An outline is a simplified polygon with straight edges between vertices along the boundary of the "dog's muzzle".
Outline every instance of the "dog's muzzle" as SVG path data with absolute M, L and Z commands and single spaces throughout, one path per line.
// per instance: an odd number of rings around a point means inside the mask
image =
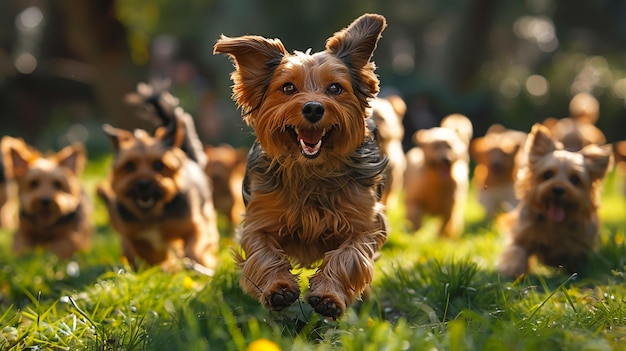
M 134 200 L 137 207 L 143 210 L 148 210 L 154 206 L 157 201 L 163 197 L 162 191 L 160 189 L 157 183 L 150 179 L 138 179 L 133 187 L 130 194 Z

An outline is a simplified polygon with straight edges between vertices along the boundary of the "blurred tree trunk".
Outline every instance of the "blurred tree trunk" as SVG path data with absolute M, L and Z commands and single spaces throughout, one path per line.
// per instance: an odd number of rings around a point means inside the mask
M 453 34 L 449 55 L 448 66 L 447 72 L 449 72 L 447 79 L 449 87 L 456 93 L 463 93 L 473 90 L 480 75 L 480 69 L 487 56 L 489 32 L 496 17 L 497 11 L 498 0 L 471 0 L 467 4 L 460 22 L 456 30 Z
M 105 115 L 108 122 L 117 127 L 131 129 L 143 124 L 126 104 L 123 100 L 125 94 L 134 90 L 137 82 L 146 79 L 142 69 L 133 64 L 130 57 L 126 39 L 126 30 L 115 16 L 115 0 L 91 0 L 85 1 L 63 0 L 58 3 L 64 19 L 62 33 L 65 43 L 70 51 L 87 64 L 91 66 L 92 78 L 89 83 L 93 86 L 97 101 Z

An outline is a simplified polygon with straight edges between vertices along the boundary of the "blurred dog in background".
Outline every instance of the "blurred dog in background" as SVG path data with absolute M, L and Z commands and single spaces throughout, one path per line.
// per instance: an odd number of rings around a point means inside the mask
M 205 146 L 205 150 L 208 160 L 205 170 L 213 186 L 213 200 L 217 212 L 225 216 L 228 221 L 229 233 L 239 224 L 245 211 L 245 207 L 242 195 L 242 187 L 245 170 L 246 160 L 249 148 L 235 148 L 227 144 L 223 144 L 218 146 Z
M 472 122 L 465 116 L 458 114 L 446 116 L 442 121 L 440 127 L 420 130 L 414 134 L 414 141 L 417 146 L 406 152 L 407 166 L 404 178 L 406 218 L 415 230 L 421 228 L 424 215 L 436 216 L 442 220 L 438 235 L 454 239 L 462 234 L 464 227 L 464 216 L 469 184 L 469 145 L 473 132 Z
M 380 150 L 389 160 L 381 202 L 386 205 L 395 202 L 395 197 L 402 191 L 404 180 L 403 180 L 406 167 L 406 159 L 402 144 L 404 136 L 404 128 L 402 122 L 407 106 L 401 97 L 397 95 L 391 95 L 384 98 L 378 97 L 370 102 L 371 109 L 370 116 L 374 121 L 376 125 L 378 133 L 378 141 Z
M 540 263 L 555 267 L 562 267 L 568 272 L 572 273 L 583 267 L 598 238 L 599 222 L 598 214 L 599 202 L 599 193 L 603 179 L 612 162 L 612 151 L 610 145 L 600 146 L 593 144 L 588 145 L 578 152 L 572 152 L 565 150 L 560 142 L 554 140 L 549 129 L 541 124 L 535 124 L 527 139 L 524 150 L 527 155 L 527 162 L 521 170 L 515 186 L 520 201 L 516 209 L 505 216 L 502 223 L 509 234 L 508 243 L 497 264 L 497 268 L 500 273 L 507 276 L 518 276 L 529 271 L 529 257 L 536 256 Z
M 66 147 L 54 154 L 44 155 L 21 139 L 5 136 L 1 141 L 3 158 L 7 171 L 17 184 L 19 208 L 19 222 L 13 243 L 13 252 L 20 254 L 36 247 L 41 247 L 66 260 L 79 250 L 89 250 L 93 231 L 90 220 L 92 205 L 83 190 L 79 179 L 87 161 L 85 149 L 81 144 L 74 144 Z
M 489 128 L 484 136 L 476 138 L 470 143 L 470 155 L 476 164 L 472 181 L 479 196 L 479 201 L 485 210 L 485 218 L 492 221 L 499 212 L 507 212 L 515 208 L 518 202 L 514 190 L 514 183 L 521 160 L 519 155 L 526 138 L 526 133 L 519 131 L 508 129 L 499 124 L 494 124 Z
M 115 152 L 110 178 L 98 187 L 98 195 L 106 204 L 113 227 L 121 234 L 123 254 L 132 263 L 136 265 L 141 261 L 150 265 L 160 265 L 165 271 L 175 271 L 181 268 L 182 264 L 210 275 L 217 264 L 217 254 L 219 242 L 216 215 L 213 204 L 210 181 L 205 173 L 206 155 L 196 134 L 192 118 L 178 106 L 178 100 L 161 87 L 139 84 L 137 94 L 128 95 L 131 102 L 145 106 L 151 115 L 156 116 L 162 125 L 151 135 L 144 130 L 127 131 L 106 125 L 102 128 L 110 138 Z

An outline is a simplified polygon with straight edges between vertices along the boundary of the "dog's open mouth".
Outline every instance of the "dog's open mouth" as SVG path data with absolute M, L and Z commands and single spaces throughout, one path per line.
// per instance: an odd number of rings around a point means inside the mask
M 566 208 L 564 204 L 560 202 L 553 201 L 549 201 L 547 205 L 548 208 L 547 211 L 548 218 L 553 222 L 555 223 L 559 223 L 563 221 L 565 219 L 566 215 Z
M 306 157 L 311 159 L 317 157 L 320 153 L 322 145 L 324 139 L 327 134 L 327 129 L 303 128 L 293 127 L 291 129 L 295 135 L 298 143 L 300 147 L 302 155 Z
M 152 196 L 141 196 L 136 199 L 136 203 L 138 207 L 145 210 L 150 208 L 156 203 L 156 199 Z
M 136 206 L 140 209 L 146 211 L 151 209 L 163 196 L 161 191 L 156 183 L 149 180 L 143 179 L 136 182 L 131 190 L 129 194 L 133 199 Z

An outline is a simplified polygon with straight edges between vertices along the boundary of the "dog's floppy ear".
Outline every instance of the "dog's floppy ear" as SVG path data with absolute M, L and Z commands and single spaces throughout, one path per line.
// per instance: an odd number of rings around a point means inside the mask
M 609 145 L 599 146 L 595 144 L 586 145 L 580 152 L 584 157 L 585 164 L 593 180 L 602 179 L 608 170 L 612 168 L 613 160 L 613 156 L 612 147 Z
M 134 138 L 132 133 L 128 131 L 121 129 L 115 128 L 108 124 L 104 124 L 102 128 L 104 132 L 110 139 L 115 150 L 115 151 L 119 151 L 120 147 L 125 143 Z
M 382 32 L 386 26 L 386 21 L 383 16 L 375 14 L 364 14 L 355 20 L 347 27 L 336 33 L 326 41 L 326 50 L 334 56 L 343 61 L 351 70 L 351 74 L 355 79 L 355 91 L 365 96 L 363 102 L 366 106 L 366 99 L 375 97 L 379 90 L 379 82 L 378 78 L 374 73 L 375 67 L 374 63 L 370 61 L 376 48 Z
M 557 149 L 557 144 L 552 138 L 549 129 L 544 125 L 537 123 L 535 123 L 532 128 L 527 140 L 526 146 L 526 150 L 529 156 L 529 162 L 533 163 L 540 158 L 552 152 Z
M 41 156 L 40 153 L 28 145 L 24 140 L 8 136 L 2 137 L 2 149 L 3 159 L 7 164 L 6 169 L 10 177 L 14 177 L 18 178 L 24 176 L 24 175 L 28 169 L 29 163 Z
M 214 46 L 213 54 L 222 53 L 228 54 L 234 62 L 235 70 L 231 75 L 233 83 L 233 98 L 242 110 L 242 114 L 245 116 L 260 105 L 265 91 L 268 87 L 275 69 L 280 63 L 283 57 L 288 54 L 282 43 L 279 39 L 267 39 L 263 37 L 251 35 L 231 38 L 223 35 Z
M 73 145 L 67 146 L 60 151 L 55 156 L 58 164 L 71 170 L 75 175 L 80 176 L 83 172 L 86 161 L 86 151 L 82 144 L 74 143 Z

